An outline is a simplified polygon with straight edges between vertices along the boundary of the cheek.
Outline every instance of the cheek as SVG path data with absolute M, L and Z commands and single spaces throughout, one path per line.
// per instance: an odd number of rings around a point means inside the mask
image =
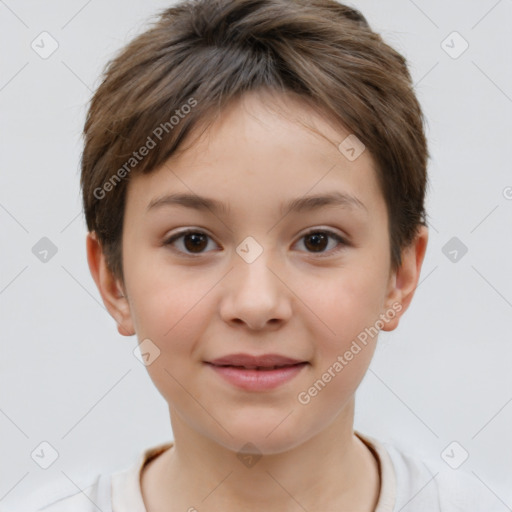
M 317 322 L 316 332 L 324 325 L 323 331 L 328 335 L 321 338 L 329 341 L 324 348 L 329 352 L 336 352 L 344 349 L 362 332 L 374 325 L 382 312 L 384 283 L 381 276 L 377 273 L 368 272 L 364 268 L 360 270 L 354 268 L 350 272 L 342 271 L 335 273 L 324 282 L 322 287 L 310 288 L 309 296 L 312 310 L 322 322 Z
M 139 339 L 148 338 L 158 340 L 158 344 L 165 350 L 173 343 L 175 350 L 180 350 L 180 344 L 188 340 L 187 346 L 191 346 L 194 340 L 194 333 L 202 329 L 202 324 L 209 318 L 203 313 L 207 303 L 205 299 L 210 288 L 215 284 L 214 280 L 192 268 L 179 268 L 155 262 L 148 264 L 140 263 L 150 261 L 149 257 L 133 253 L 131 257 L 127 257 L 127 275 L 130 279 L 127 284 L 128 291 L 130 298 L 130 309 Z
M 382 291 L 376 284 L 376 279 L 372 276 L 354 271 L 350 276 L 340 275 L 324 285 L 323 292 L 309 297 L 315 305 L 315 311 L 322 321 L 315 320 L 308 326 L 315 341 L 315 358 L 311 377 L 300 390 L 296 398 L 298 403 L 309 415 L 332 419 L 351 398 L 362 380 L 369 366 L 375 350 L 378 332 L 375 326 L 381 312 L 382 300 Z
M 182 277 L 168 282 L 161 279 L 148 278 L 146 274 L 139 282 L 144 282 L 144 289 L 134 289 L 131 309 L 139 342 L 148 338 L 157 346 L 160 352 L 157 358 L 146 368 L 154 384 L 167 402 L 175 404 L 178 408 L 187 406 L 188 398 L 182 387 L 188 384 L 195 366 L 200 364 L 199 348 L 204 333 L 207 329 L 212 315 L 206 294 L 211 285 L 202 281 L 202 285 L 195 285 L 191 279 Z
M 127 282 L 131 314 L 139 342 L 149 338 L 160 351 L 157 359 L 146 368 L 155 385 L 166 399 L 182 396 L 182 391 L 178 382 L 186 383 L 189 378 L 191 365 L 199 364 L 199 346 L 204 333 L 207 329 L 212 317 L 211 305 L 208 299 L 208 293 L 216 282 L 203 274 L 184 269 L 169 271 L 157 265 L 135 265 L 138 255 L 132 254 L 131 262 L 134 263 L 125 274 L 131 279 Z M 139 261 L 146 261 L 142 257 Z

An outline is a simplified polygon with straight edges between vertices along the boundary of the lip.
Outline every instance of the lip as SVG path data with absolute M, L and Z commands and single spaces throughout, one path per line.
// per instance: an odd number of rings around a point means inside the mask
M 258 367 L 262 367 L 287 366 L 305 362 L 300 360 L 276 354 L 265 354 L 258 356 L 242 353 L 236 353 L 212 360 L 207 362 L 216 366 L 234 366 L 245 367 L 250 369 Z
M 248 354 L 232 354 L 209 362 L 205 362 L 214 372 L 226 381 L 235 386 L 247 391 L 265 391 L 274 389 L 289 381 L 299 374 L 305 366 L 309 364 L 308 362 L 295 359 L 275 354 L 268 354 L 260 356 L 252 356 Z

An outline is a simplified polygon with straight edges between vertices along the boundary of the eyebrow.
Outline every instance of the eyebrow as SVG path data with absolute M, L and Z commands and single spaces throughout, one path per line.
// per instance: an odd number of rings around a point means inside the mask
M 285 213 L 310 211 L 328 206 L 339 206 L 355 210 L 361 210 L 368 211 L 366 206 L 355 196 L 346 193 L 338 192 L 330 192 L 332 193 L 305 196 L 294 199 L 282 205 L 280 210 L 281 214 Z M 146 209 L 147 212 L 165 206 L 181 206 L 202 211 L 209 210 L 216 214 L 229 214 L 229 208 L 222 202 L 214 199 L 187 193 L 167 194 L 151 200 Z

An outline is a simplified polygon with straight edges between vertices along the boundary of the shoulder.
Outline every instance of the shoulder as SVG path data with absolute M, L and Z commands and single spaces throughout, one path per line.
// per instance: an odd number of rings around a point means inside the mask
M 85 481 L 74 483 L 70 481 L 68 483 L 56 482 L 45 486 L 39 489 L 32 495 L 24 506 L 24 510 L 30 510 L 30 512 L 68 512 L 71 510 L 74 512 L 97 512 L 99 508 L 103 512 L 112 512 L 110 494 L 110 483 L 111 479 L 110 475 L 100 474 L 96 474 Z
M 50 484 L 38 490 L 23 507 L 23 512 L 99 512 L 110 512 L 114 511 L 119 512 L 145 512 L 140 485 L 140 473 L 145 464 L 172 446 L 174 443 L 165 443 L 145 450 L 136 456 L 129 465 L 110 474 L 97 473 L 93 476 L 78 482 L 69 479 Z
M 454 470 L 444 464 L 443 460 L 438 462 L 431 459 L 422 459 L 412 453 L 408 453 L 389 443 L 381 443 L 388 453 L 394 468 L 396 477 L 396 510 L 411 511 L 419 512 L 424 510 L 430 512 L 465 512 L 469 510 L 484 510 L 488 512 L 497 512 L 503 510 L 503 504 L 486 485 L 472 474 L 459 469 Z

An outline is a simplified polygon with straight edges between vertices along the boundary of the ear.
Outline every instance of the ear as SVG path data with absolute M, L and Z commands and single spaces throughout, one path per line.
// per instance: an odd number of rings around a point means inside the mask
M 122 284 L 119 280 L 115 279 L 113 275 L 106 265 L 106 260 L 100 243 L 95 232 L 88 232 L 86 240 L 87 259 L 90 271 L 102 298 L 103 302 L 111 316 L 116 320 L 118 332 L 122 335 L 129 336 L 135 334 L 131 317 L 129 302 Z
M 401 317 L 409 307 L 417 287 L 425 254 L 428 241 L 428 228 L 422 225 L 418 230 L 417 234 L 413 242 L 407 247 L 402 250 L 402 261 L 400 267 L 395 271 L 391 273 L 389 282 L 385 305 L 387 311 L 393 310 L 396 314 L 393 318 L 386 322 L 382 330 L 387 331 L 393 331 L 398 325 Z

